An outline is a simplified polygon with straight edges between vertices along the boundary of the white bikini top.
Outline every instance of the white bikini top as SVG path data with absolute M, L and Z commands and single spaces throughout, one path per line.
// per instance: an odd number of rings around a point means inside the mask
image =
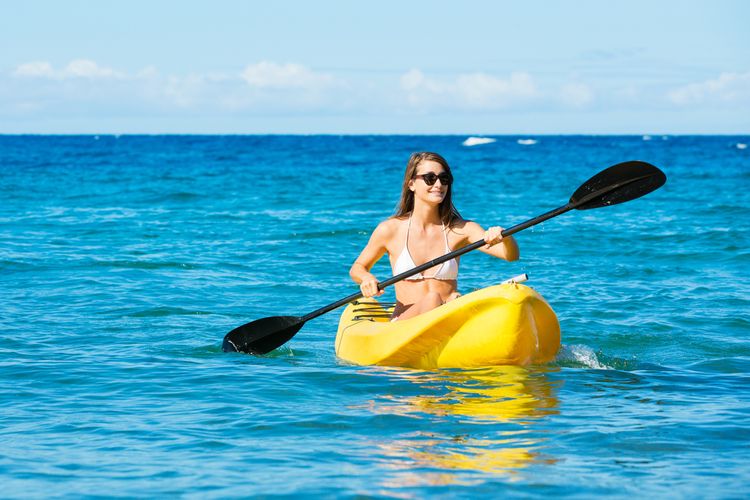
M 432 276 L 426 276 L 422 273 L 418 273 L 405 279 L 406 280 L 436 279 L 441 280 L 456 280 L 458 275 L 458 260 L 454 258 L 441 264 L 437 271 Z M 411 216 L 408 221 L 406 240 L 404 248 L 396 261 L 393 271 L 394 276 L 417 267 L 410 254 L 408 248 L 408 243 L 411 221 Z M 448 242 L 447 234 L 443 223 L 443 232 L 445 239 L 446 254 L 451 251 Z

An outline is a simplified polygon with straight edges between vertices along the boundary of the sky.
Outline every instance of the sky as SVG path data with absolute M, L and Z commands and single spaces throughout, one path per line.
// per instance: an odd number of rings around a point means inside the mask
M 286 134 L 750 134 L 750 2 L 741 0 L 479 1 L 225 1 L 25 1 L 0 0 L 0 133 L 125 133 Z

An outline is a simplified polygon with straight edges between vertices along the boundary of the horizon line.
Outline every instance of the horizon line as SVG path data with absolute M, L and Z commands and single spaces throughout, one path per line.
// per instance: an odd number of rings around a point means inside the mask
M 228 133 L 212 132 L 127 132 L 120 133 L 102 132 L 41 133 L 35 132 L 18 132 L 8 133 L 0 132 L 0 137 L 41 136 L 73 137 L 90 136 L 111 136 L 115 137 L 130 136 L 297 136 L 301 137 L 308 136 L 338 136 L 353 137 L 376 136 L 401 136 L 405 137 L 418 136 L 445 137 L 520 137 L 524 136 L 549 137 L 574 137 L 579 136 L 598 137 L 671 137 L 708 136 L 743 136 L 750 135 L 750 132 L 734 133 L 719 132 L 713 133 L 700 132 L 696 133 L 635 132 L 625 133 L 426 133 L 422 132 L 408 133 L 385 133 L 381 132 L 361 133 L 344 133 L 322 132 L 307 133 L 291 132 L 260 132 L 242 133 L 232 132 Z

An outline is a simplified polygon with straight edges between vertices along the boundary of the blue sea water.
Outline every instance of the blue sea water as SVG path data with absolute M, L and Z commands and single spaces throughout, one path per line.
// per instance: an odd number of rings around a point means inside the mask
M 535 144 L 517 142 L 530 137 L 497 136 L 494 143 L 465 148 L 459 136 L 0 136 L 0 497 L 165 496 L 206 497 L 248 496 L 499 497 L 583 496 L 741 497 L 750 485 L 750 279 L 750 153 L 748 136 L 540 136 Z M 577 186 L 600 170 L 623 160 L 640 159 L 657 165 L 669 176 L 666 186 L 643 198 L 613 207 L 568 213 L 516 235 L 523 257 L 511 264 L 475 252 L 462 258 L 460 289 L 466 293 L 525 271 L 559 316 L 564 344 L 557 361 L 547 366 L 431 371 L 351 366 L 336 359 L 333 350 L 338 311 L 308 322 L 291 342 L 264 358 L 220 351 L 224 333 L 250 320 L 273 315 L 302 315 L 356 291 L 346 272 L 376 224 L 393 213 L 407 156 L 414 150 L 437 150 L 450 161 L 456 178 L 454 200 L 462 215 L 485 225 L 513 225 L 566 203 Z M 383 280 L 391 275 L 384 261 L 374 271 Z

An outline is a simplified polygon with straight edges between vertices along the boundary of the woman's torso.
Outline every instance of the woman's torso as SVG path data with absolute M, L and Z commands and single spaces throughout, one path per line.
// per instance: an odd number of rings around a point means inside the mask
M 401 272 L 405 269 L 397 269 L 397 262 L 401 259 L 400 265 L 409 260 L 416 266 L 434 259 L 462 246 L 466 238 L 454 229 L 447 229 L 442 226 L 430 225 L 425 232 L 415 224 L 411 224 L 409 218 L 403 219 L 393 219 L 395 226 L 394 235 L 388 243 L 387 248 L 392 270 Z M 457 279 L 435 279 L 430 276 L 451 277 L 456 275 L 459 262 L 459 257 L 452 262 L 442 264 L 429 269 L 422 273 L 423 278 L 415 280 L 403 280 L 395 284 L 397 304 L 395 314 L 397 315 L 408 306 L 417 302 L 429 292 L 438 292 L 443 300 L 447 300 L 448 296 L 457 290 Z

